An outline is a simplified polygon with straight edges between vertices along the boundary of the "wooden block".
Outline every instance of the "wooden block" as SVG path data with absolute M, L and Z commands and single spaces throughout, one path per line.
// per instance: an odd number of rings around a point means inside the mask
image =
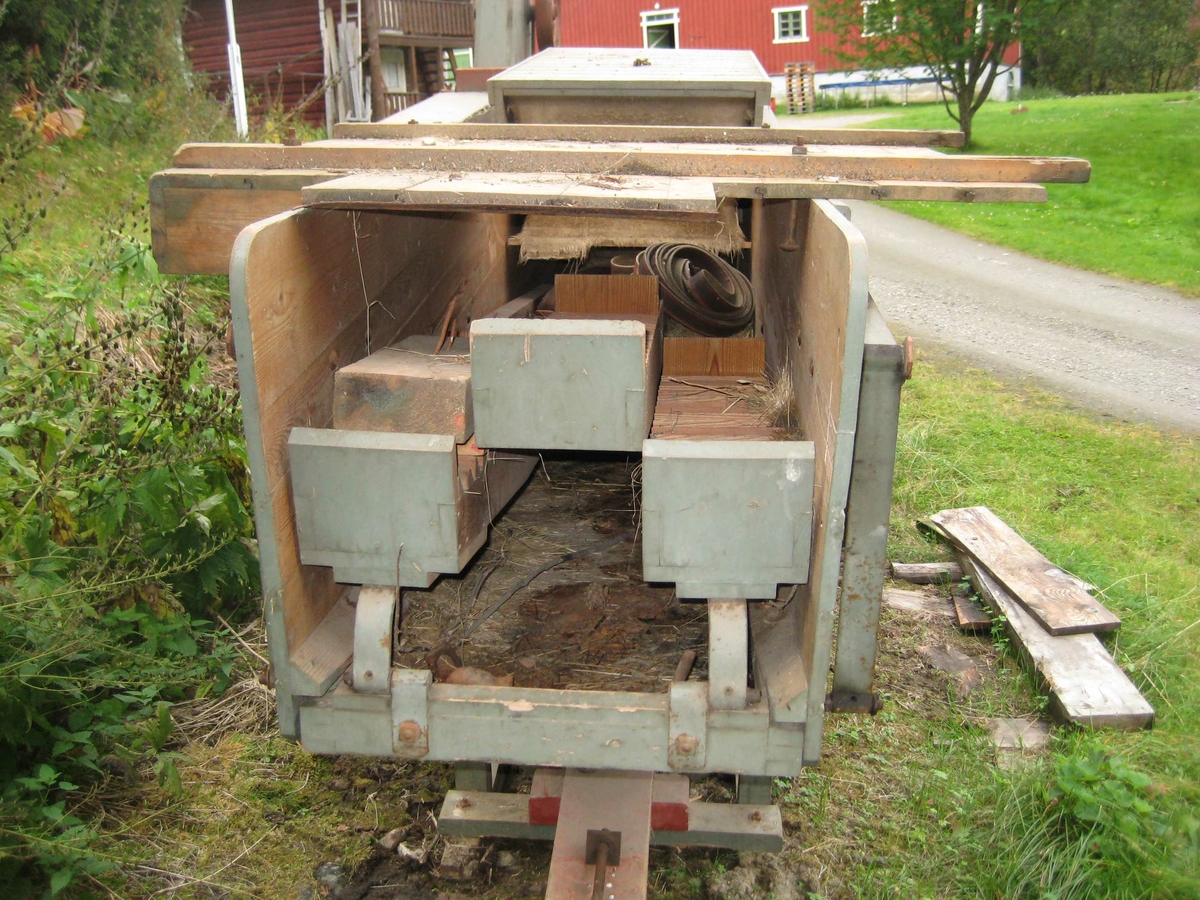
M 334 428 L 363 431 L 384 431 L 420 434 L 452 434 L 457 444 L 465 442 L 473 432 L 469 345 L 467 339 L 455 339 L 439 354 L 434 353 L 437 337 L 423 335 L 410 337 L 340 369 L 335 375 Z
M 627 313 L 656 316 L 660 311 L 658 279 L 654 276 L 644 275 L 578 275 L 558 274 L 555 279 L 556 312 L 565 313 L 591 313 L 620 314 Z
M 1076 580 L 1054 565 L 985 506 L 941 511 L 930 517 L 952 543 L 975 559 L 990 574 L 1053 635 L 1116 630 L 1121 620 L 1079 586 Z
M 991 618 L 975 599 L 955 592 L 952 596 L 958 628 L 963 631 L 973 633 L 990 631 L 992 625 Z
M 539 286 L 512 300 L 490 313 L 486 317 L 497 318 L 530 318 L 537 312 L 540 302 L 552 291 L 552 286 L 548 284 Z
M 765 369 L 765 341 L 761 338 L 713 338 L 667 337 L 664 341 L 664 357 L 663 370 L 664 376 L 744 376 L 756 378 L 762 377 Z
M 688 775 L 655 773 L 652 788 L 651 827 L 653 831 L 687 831 L 689 826 L 690 782 Z
M 1000 583 L 966 554 L 960 554 L 960 563 L 980 594 L 996 615 L 1004 617 L 1006 629 L 1021 654 L 1033 665 L 1049 691 L 1052 709 L 1060 719 L 1087 727 L 1134 730 L 1152 725 L 1155 711 L 1115 662 L 1095 634 L 1050 635 L 1013 597 Z
M 952 618 L 956 615 L 952 606 L 944 597 L 924 591 L 911 591 L 889 588 L 884 590 L 883 597 L 883 604 L 892 609 L 903 612 L 915 613 L 919 615 Z
M 530 790 L 528 822 L 534 825 L 553 825 L 557 824 L 561 803 L 562 788 L 565 769 L 538 768 L 534 774 Z
M 955 697 L 960 700 L 964 698 L 983 681 L 977 662 L 969 656 L 948 645 L 921 646 L 917 651 L 930 667 L 946 673 L 949 677 Z
M 893 578 L 915 584 L 953 583 L 959 581 L 964 577 L 961 567 L 957 563 L 951 562 L 909 563 L 891 562 L 891 570 Z

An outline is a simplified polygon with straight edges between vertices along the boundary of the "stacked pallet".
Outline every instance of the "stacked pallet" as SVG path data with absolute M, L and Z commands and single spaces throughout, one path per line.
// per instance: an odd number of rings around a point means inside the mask
M 794 115 L 804 113 L 812 113 L 815 109 L 815 85 L 814 81 L 815 67 L 813 63 L 803 62 L 785 63 L 786 90 L 788 113 Z

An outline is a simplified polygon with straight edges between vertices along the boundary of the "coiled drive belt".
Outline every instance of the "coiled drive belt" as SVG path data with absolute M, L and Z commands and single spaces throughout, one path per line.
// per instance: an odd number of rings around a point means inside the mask
M 740 271 L 715 255 L 697 246 L 677 243 L 658 243 L 647 248 L 637 255 L 637 274 L 658 276 L 660 296 L 665 313 L 688 328 L 703 335 L 717 337 L 736 334 L 752 322 L 754 314 L 753 294 L 750 282 Z

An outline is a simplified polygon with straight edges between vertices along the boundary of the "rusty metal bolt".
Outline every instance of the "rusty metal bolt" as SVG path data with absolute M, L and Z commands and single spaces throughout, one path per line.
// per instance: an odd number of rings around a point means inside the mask
M 471 800 L 467 797 L 463 797 L 458 800 L 456 807 L 459 809 L 469 809 L 473 805 Z
M 752 822 L 761 822 L 762 818 L 762 815 L 761 811 L 755 810 L 749 817 Z
M 680 734 L 675 740 L 675 749 L 678 754 L 687 756 L 695 753 L 699 746 L 699 742 L 697 738 L 688 734 Z
M 407 720 L 398 725 L 398 738 L 400 742 L 407 743 L 414 743 L 420 738 L 422 731 L 421 726 L 415 721 L 411 720 Z

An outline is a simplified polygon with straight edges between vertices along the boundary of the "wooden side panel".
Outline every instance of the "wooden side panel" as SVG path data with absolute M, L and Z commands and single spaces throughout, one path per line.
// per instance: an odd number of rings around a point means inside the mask
M 866 246 L 863 237 L 826 201 L 767 201 L 763 202 L 759 233 L 752 235 L 755 270 L 763 273 L 763 329 L 768 373 L 791 380 L 795 406 L 804 438 L 813 442 L 815 451 L 813 562 L 808 583 L 799 586 L 791 606 L 799 652 L 812 676 L 808 685 L 808 723 L 804 739 L 804 760 L 814 763 L 820 754 L 823 713 L 856 423 L 867 306 Z
M 453 300 L 457 329 L 464 330 L 467 319 L 483 315 L 505 302 L 507 217 L 492 215 L 424 215 L 295 210 L 249 226 L 236 240 L 231 271 L 231 297 L 246 431 L 253 484 L 270 647 L 279 683 L 281 729 L 292 733 L 291 694 L 314 688 L 290 663 L 290 648 L 300 647 L 330 610 L 338 594 L 329 569 L 300 565 L 290 485 L 287 440 L 293 426 L 327 427 L 331 424 L 335 370 L 409 334 L 432 332 Z

